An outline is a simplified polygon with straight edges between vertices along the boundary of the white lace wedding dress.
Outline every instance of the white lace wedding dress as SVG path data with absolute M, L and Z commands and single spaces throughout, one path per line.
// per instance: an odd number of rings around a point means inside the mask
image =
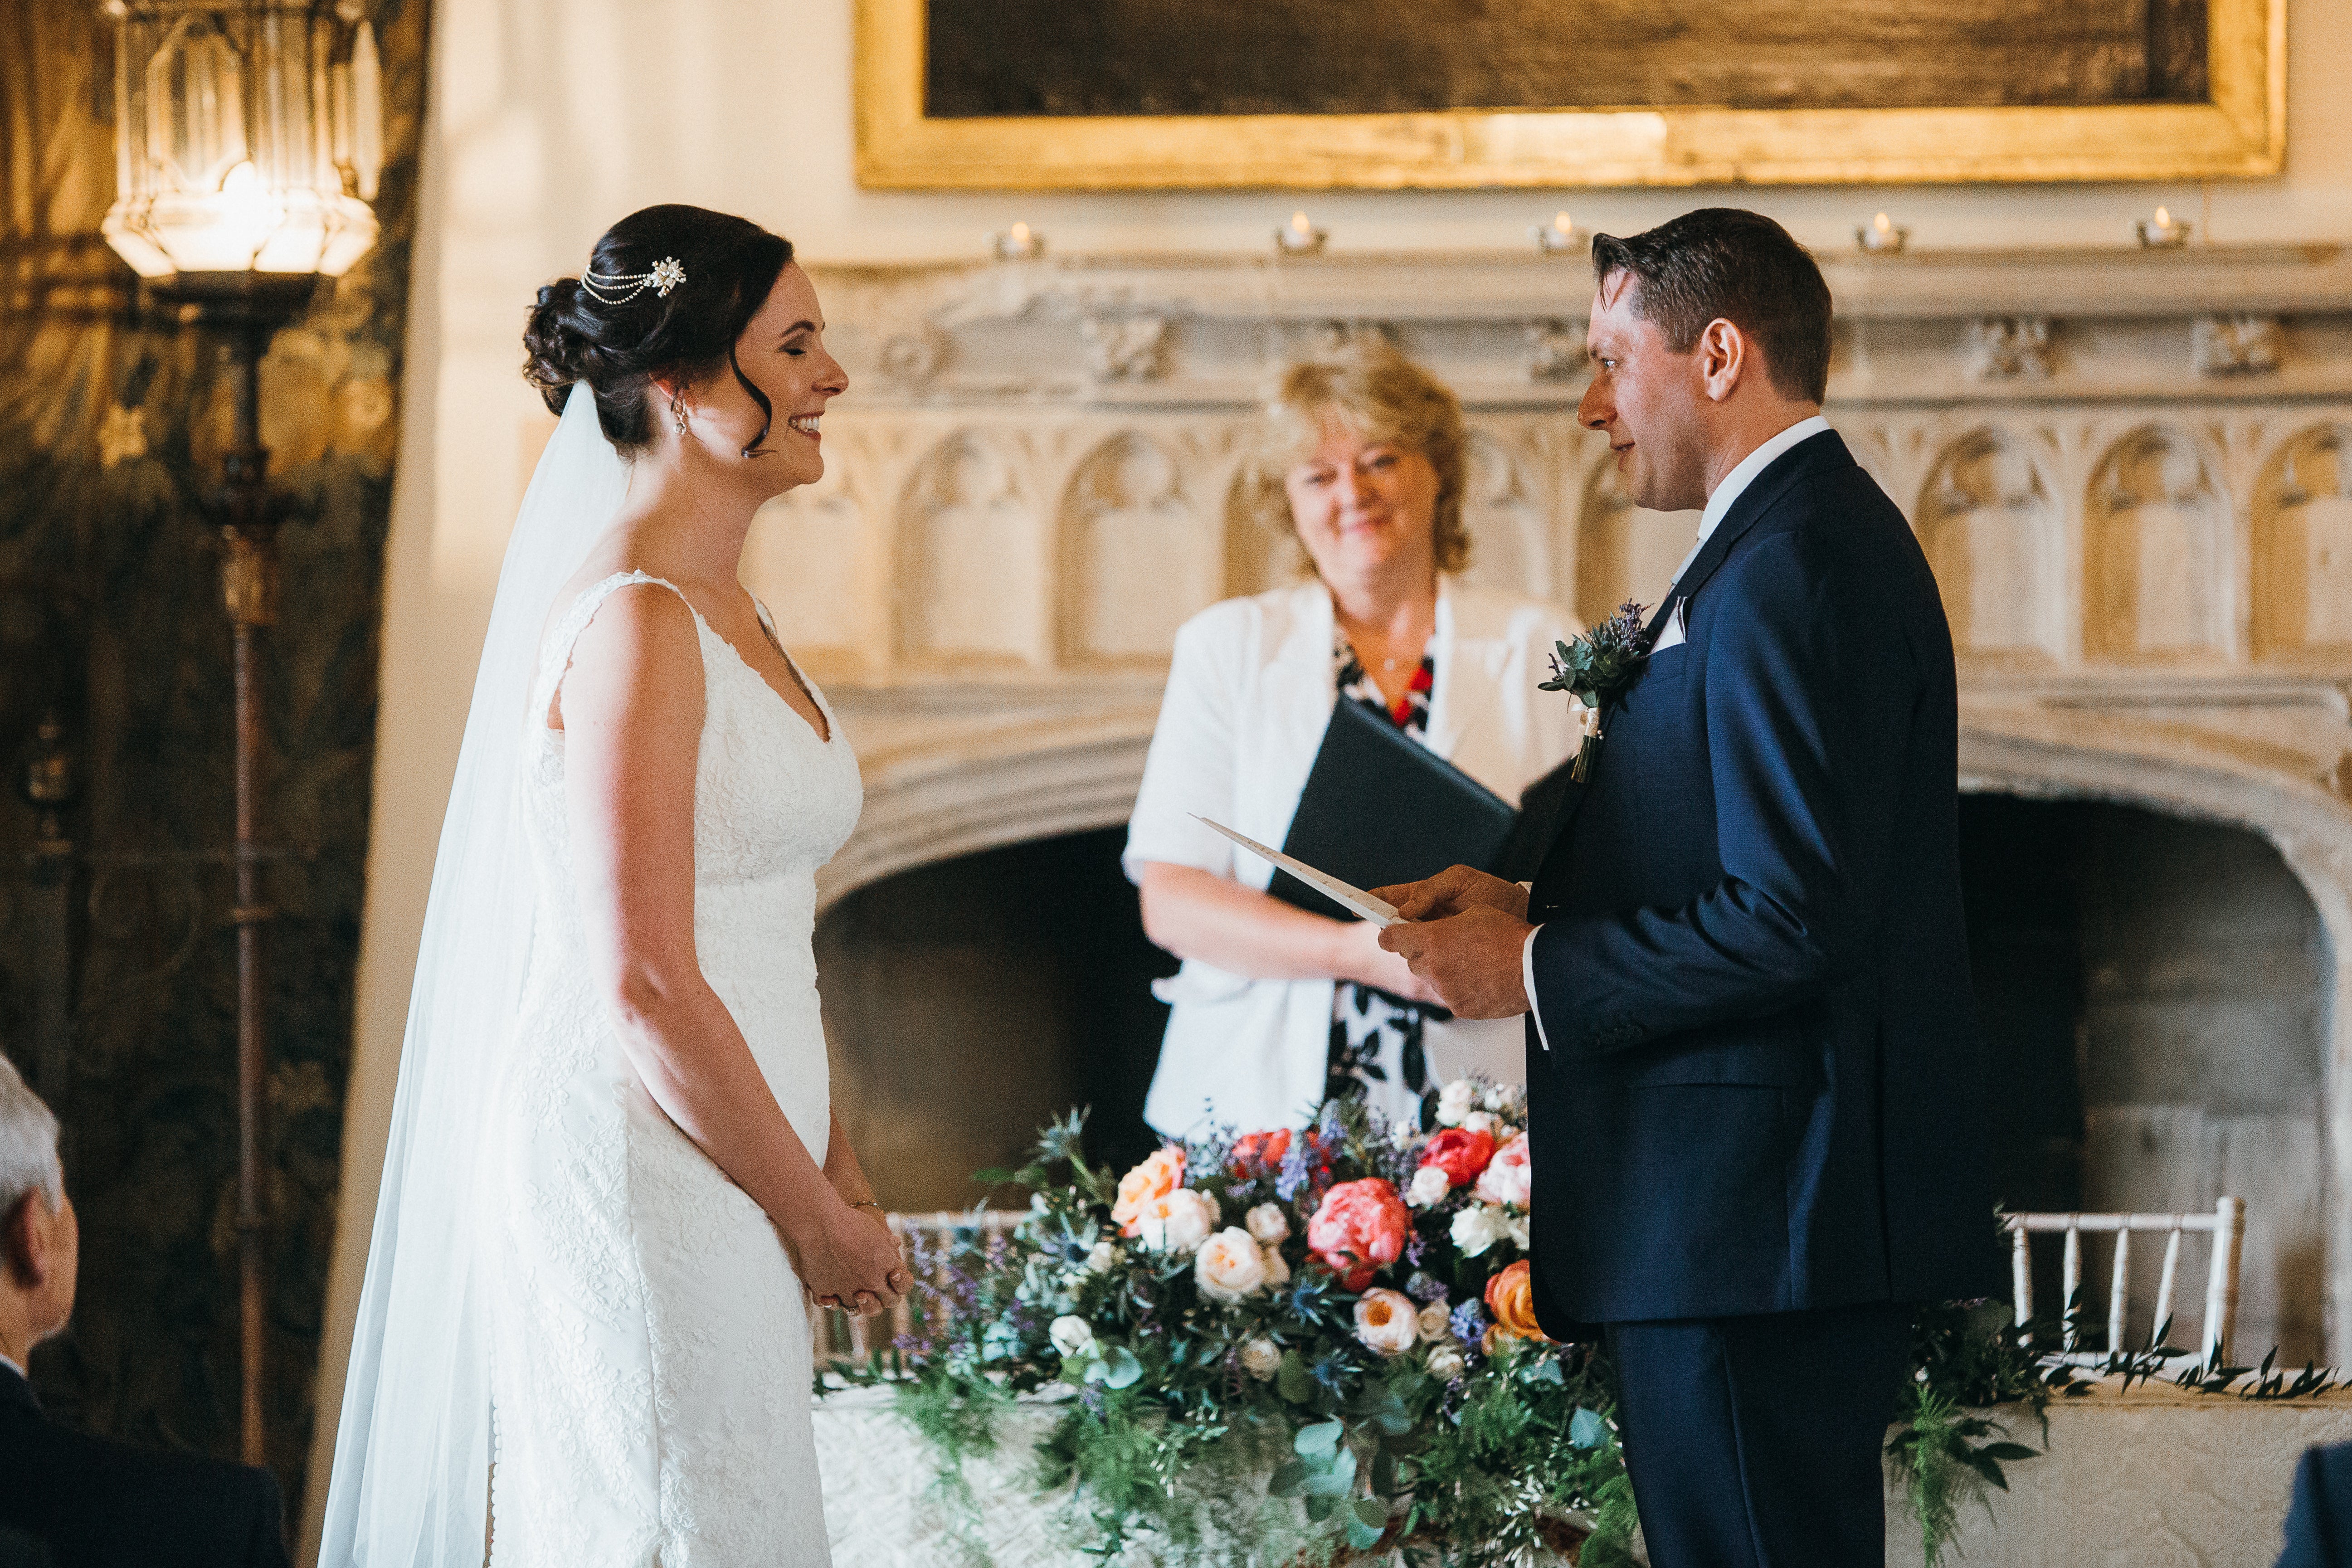
M 627 573 L 587 589 L 546 637 L 535 688 L 522 804 L 538 888 L 534 942 L 516 1040 L 492 1110 L 488 1248 L 495 1467 L 491 1498 L 493 1568 L 790 1568 L 829 1563 L 811 1419 L 811 1349 L 800 1286 L 768 1217 L 652 1100 L 627 1063 L 590 980 L 568 843 L 562 735 L 543 721 L 578 635 L 614 591 L 677 592 L 662 580 Z M 697 615 L 706 687 L 694 808 L 696 941 L 702 970 L 734 1017 L 793 1128 L 822 1163 L 829 1130 L 827 1068 L 813 961 L 814 873 L 850 834 L 863 803 L 856 762 L 813 685 L 833 738 L 825 741 Z

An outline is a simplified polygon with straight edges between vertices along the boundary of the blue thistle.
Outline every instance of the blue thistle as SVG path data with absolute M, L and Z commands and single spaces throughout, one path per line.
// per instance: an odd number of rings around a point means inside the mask
M 1481 1341 L 1488 1321 L 1481 1302 L 1474 1300 L 1463 1303 L 1449 1315 L 1449 1328 L 1455 1337 L 1465 1344 L 1475 1345 Z

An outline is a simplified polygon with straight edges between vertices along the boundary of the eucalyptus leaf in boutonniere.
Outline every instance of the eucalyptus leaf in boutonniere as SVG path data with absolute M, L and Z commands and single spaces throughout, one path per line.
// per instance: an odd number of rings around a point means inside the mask
M 1643 605 L 1629 600 L 1612 616 L 1583 637 L 1559 644 L 1552 660 L 1553 679 L 1540 683 L 1539 690 L 1568 692 L 1579 740 L 1570 776 L 1580 783 L 1586 779 L 1600 742 L 1601 712 L 1607 702 L 1630 681 L 1639 663 L 1645 613 Z

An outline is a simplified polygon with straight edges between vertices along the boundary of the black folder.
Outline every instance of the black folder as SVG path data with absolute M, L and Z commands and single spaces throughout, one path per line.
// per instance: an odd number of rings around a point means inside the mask
M 1336 705 L 1282 848 L 1295 858 L 1363 889 L 1420 879 L 1458 863 L 1492 870 L 1499 867 L 1520 816 L 1512 805 L 1360 702 L 1343 699 Z M 1268 889 L 1273 897 L 1341 921 L 1358 917 L 1290 873 L 1277 869 Z

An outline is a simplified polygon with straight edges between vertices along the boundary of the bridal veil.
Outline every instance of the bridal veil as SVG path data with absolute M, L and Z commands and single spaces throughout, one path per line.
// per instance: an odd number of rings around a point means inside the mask
M 483 1560 L 491 1455 L 489 1329 L 477 1269 L 485 1116 L 519 1008 L 530 947 L 531 865 L 519 818 L 520 772 L 538 648 L 557 591 L 577 572 L 626 495 L 629 468 L 601 431 L 591 389 L 575 383 L 520 508 L 501 571 L 435 867 L 399 1068 L 395 1102 L 336 1442 L 320 1560 L 329 1568 L 449 1568 Z

